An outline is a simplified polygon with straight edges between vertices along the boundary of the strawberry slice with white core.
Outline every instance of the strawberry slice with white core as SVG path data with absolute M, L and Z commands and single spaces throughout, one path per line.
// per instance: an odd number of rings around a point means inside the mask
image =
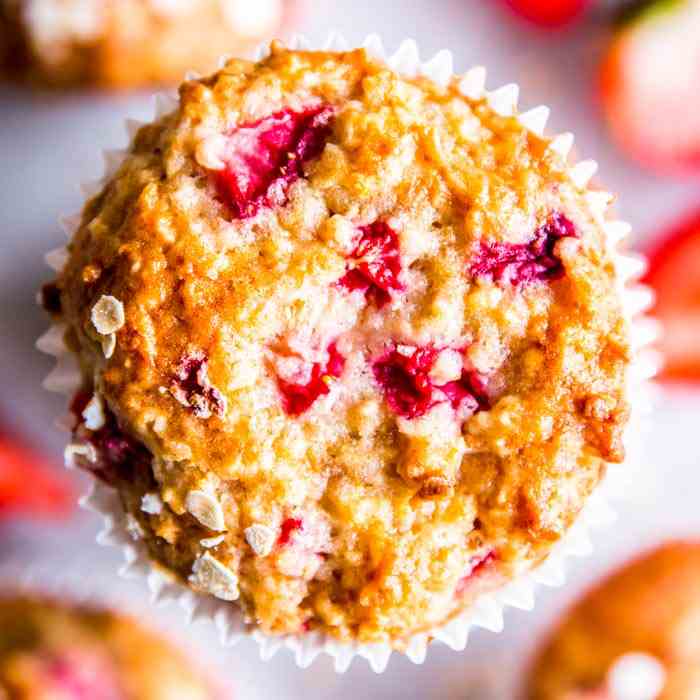
M 657 0 L 626 20 L 613 40 L 600 72 L 600 91 L 603 108 L 614 139 L 632 157 L 649 168 L 662 173 L 687 173 L 700 171 L 700 0 Z
M 304 175 L 303 165 L 320 155 L 331 130 L 331 122 L 334 112 L 331 106 L 321 104 L 298 111 L 285 109 L 257 121 L 240 125 L 228 134 L 225 140 L 223 160 L 224 168 L 216 173 L 216 183 L 220 198 L 229 206 L 234 219 L 245 219 L 255 216 L 262 208 L 285 204 L 289 185 Z
M 665 364 L 661 378 L 700 382 L 700 211 L 697 211 L 667 236 L 663 237 L 649 255 L 651 265 L 644 281 L 655 289 L 657 301 L 653 313 L 660 319 L 664 327 L 661 343 Z

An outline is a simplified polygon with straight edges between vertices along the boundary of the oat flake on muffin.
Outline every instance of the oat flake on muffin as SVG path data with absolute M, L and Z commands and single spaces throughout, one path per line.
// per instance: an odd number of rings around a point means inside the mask
M 74 441 L 92 446 L 73 458 L 118 490 L 126 511 L 138 520 L 152 558 L 184 583 L 242 607 L 249 621 L 271 635 L 323 631 L 341 639 L 404 645 L 408 637 L 444 622 L 468 607 L 478 594 L 497 587 L 540 562 L 567 530 L 610 463 L 623 460 L 622 433 L 626 422 L 625 373 L 630 354 L 618 283 L 600 219 L 592 214 L 586 191 L 573 181 L 563 157 L 512 117 L 499 116 L 484 99 L 463 97 L 457 76 L 444 88 L 427 79 L 401 77 L 362 50 L 344 53 L 291 51 L 273 43 L 271 56 L 257 64 L 233 59 L 216 75 L 182 85 L 178 109 L 140 130 L 125 161 L 85 210 L 57 285 L 68 344 L 78 354 L 86 381 L 73 402 Z M 123 304 L 124 320 L 108 358 L 92 310 L 107 296 Z M 83 412 L 96 393 L 104 404 L 105 423 L 91 431 Z

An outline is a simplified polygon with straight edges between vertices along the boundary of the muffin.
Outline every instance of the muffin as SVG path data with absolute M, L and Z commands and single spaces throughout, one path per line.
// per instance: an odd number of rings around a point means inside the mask
M 295 0 L 119 0 L 0 0 L 0 73 L 13 80 L 28 81 L 51 87 L 90 85 L 111 88 L 129 87 L 156 82 L 179 83 L 188 69 L 212 70 L 221 55 L 249 51 L 263 39 L 269 38 L 281 29 Z
M 575 604 L 553 631 L 536 660 L 529 679 L 527 697 L 533 700 L 625 700 L 693 700 L 700 697 L 700 647 L 697 630 L 700 619 L 700 541 L 680 541 L 666 544 L 640 557 L 609 576 Z M 612 686 L 635 683 L 641 687 L 636 695 L 623 695 Z
M 73 399 L 74 438 L 67 457 L 116 489 L 135 537 L 161 570 L 195 590 L 241 609 L 248 623 L 269 635 L 302 635 L 314 631 L 345 642 L 380 642 L 402 650 L 412 635 L 429 632 L 469 608 L 480 593 L 497 589 L 541 562 L 569 528 L 610 463 L 623 460 L 629 337 L 616 268 L 594 200 L 556 149 L 472 88 L 474 74 L 438 83 L 421 76 L 403 77 L 362 49 L 348 52 L 297 51 L 273 43 L 270 56 L 256 63 L 234 59 L 213 76 L 184 83 L 175 111 L 140 129 L 123 163 L 84 208 L 61 272 L 43 295 L 81 367 L 83 387 Z
M 181 653 L 131 619 L 101 609 L 64 603 L 36 596 L 3 594 L 0 598 L 0 698 L 11 700 L 173 700 L 214 700 L 215 694 L 202 675 L 193 670 Z

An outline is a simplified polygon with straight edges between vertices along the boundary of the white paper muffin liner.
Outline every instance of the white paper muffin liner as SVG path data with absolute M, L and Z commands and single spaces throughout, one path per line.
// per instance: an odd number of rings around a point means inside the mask
M 592 553 L 591 532 L 610 524 L 616 518 L 607 498 L 634 478 L 631 467 L 641 464 L 636 437 L 641 433 L 640 422 L 651 407 L 650 380 L 660 367 L 659 355 L 648 346 L 658 338 L 659 324 L 644 315 L 653 303 L 653 293 L 637 281 L 646 268 L 642 257 L 622 253 L 619 248 L 632 229 L 626 222 L 605 218 L 612 195 L 587 187 L 598 167 L 594 160 L 583 160 L 569 166 L 573 182 L 586 193 L 590 209 L 606 230 L 610 253 L 614 259 L 625 314 L 630 322 L 634 358 L 630 365 L 627 386 L 632 415 L 625 439 L 628 457 L 624 465 L 611 465 L 607 476 L 595 490 L 567 534 L 554 547 L 545 562 L 495 591 L 480 595 L 469 610 L 428 633 L 417 634 L 410 639 L 404 653 L 416 665 L 425 660 L 429 636 L 456 650 L 464 650 L 473 627 L 501 632 L 505 608 L 533 609 L 536 585 L 561 586 L 565 580 L 565 561 L 570 557 L 582 557 Z M 365 658 L 377 674 L 385 670 L 393 649 L 387 644 L 342 643 L 317 631 L 300 636 L 272 637 L 245 623 L 240 607 L 200 594 L 170 580 L 150 563 L 145 545 L 132 537 L 118 494 L 97 480 L 81 501 L 81 506 L 102 516 L 105 524 L 96 541 L 121 548 L 126 562 L 119 572 L 123 577 L 145 577 L 154 602 L 178 601 L 190 620 L 209 620 L 217 626 L 223 644 L 230 645 L 249 635 L 259 644 L 261 659 L 267 660 L 283 647 L 291 650 L 299 667 L 306 668 L 323 652 L 333 658 L 336 671 L 345 672 L 356 655 Z M 492 109 L 501 116 L 514 116 L 529 130 L 542 138 L 550 109 L 543 105 L 522 113 L 517 110 L 519 87 L 511 83 L 492 91 L 485 90 L 486 70 L 478 65 L 460 77 L 459 90 L 470 99 L 485 98 Z M 378 35 L 370 35 L 361 45 L 374 57 L 385 60 L 391 68 L 408 77 L 423 75 L 445 86 L 453 75 L 452 53 L 444 49 L 422 63 L 415 40 L 404 40 L 394 54 L 387 54 Z M 45 389 L 71 395 L 80 387 L 81 379 L 76 360 L 66 349 L 62 340 L 65 327 L 57 322 L 37 343 L 38 348 L 56 358 L 56 365 L 44 381 Z M 87 199 L 98 192 L 120 165 L 127 151 L 105 151 L 105 178 L 81 188 Z M 567 159 L 575 137 L 565 133 L 549 139 L 549 147 Z M 176 97 L 163 93 L 155 98 L 156 119 L 178 107 Z M 67 258 L 64 246 L 47 254 L 46 261 L 53 269 L 60 272 Z M 349 47 L 343 38 L 333 33 L 321 49 L 341 51 Z M 63 229 L 70 238 L 80 224 L 79 214 L 62 220 Z M 310 49 L 314 47 L 301 36 L 288 41 L 289 48 Z M 142 123 L 127 120 L 126 126 L 131 140 Z M 259 50 L 256 59 L 263 59 L 269 52 L 267 45 Z M 67 449 L 66 466 L 72 466 L 71 455 Z M 625 483 L 614 485 L 621 475 Z

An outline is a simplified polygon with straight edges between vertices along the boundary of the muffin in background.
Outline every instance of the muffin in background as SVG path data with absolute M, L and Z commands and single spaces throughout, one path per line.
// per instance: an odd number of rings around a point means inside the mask
M 278 34 L 286 22 L 294 0 L 117 0 L 0 0 L 0 70 L 6 79 L 29 82 L 50 87 L 91 86 L 118 88 L 154 83 L 178 83 L 188 70 L 209 70 L 215 68 L 219 56 L 227 54 L 246 54 L 262 41 Z
M 576 603 L 554 630 L 536 659 L 529 678 L 526 698 L 530 700 L 696 700 L 700 695 L 700 541 L 680 541 L 666 544 L 640 557 L 610 575 Z
M 194 669 L 181 652 L 139 625 L 133 619 L 96 607 L 62 602 L 41 596 L 0 593 L 0 700 L 176 700 L 222 700 L 226 696 L 215 690 L 203 674 Z

